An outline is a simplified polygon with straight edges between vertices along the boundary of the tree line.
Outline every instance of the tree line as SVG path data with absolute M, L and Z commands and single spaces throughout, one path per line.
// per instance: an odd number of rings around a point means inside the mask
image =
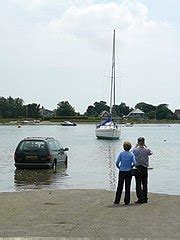
M 4 97 L 0 97 L 0 118 L 41 118 L 40 109 L 44 108 L 39 106 L 41 104 L 33 103 L 25 105 L 23 99 L 19 98 L 13 98 L 10 96 L 6 98 Z M 177 116 L 168 108 L 168 104 L 163 103 L 156 106 L 142 102 L 136 104 L 134 108 L 128 106 L 123 102 L 118 105 L 114 105 L 112 111 L 113 115 L 121 118 L 127 116 L 135 107 L 143 111 L 146 117 L 144 118 L 161 120 L 162 119 L 177 119 Z M 81 113 L 76 112 L 74 107 L 67 101 L 62 101 L 57 104 L 57 108 L 53 110 L 55 116 L 79 116 Z M 96 117 L 100 115 L 104 111 L 109 111 L 110 108 L 105 101 L 95 102 L 93 105 L 88 106 L 86 111 L 83 115 L 89 117 Z
M 148 119 L 155 119 L 159 120 L 164 119 L 177 119 L 177 116 L 168 108 L 168 104 L 164 103 L 156 106 L 142 102 L 136 104 L 134 108 L 125 105 L 127 104 L 122 102 L 120 105 L 114 105 L 112 109 L 112 114 L 115 116 L 120 117 L 122 118 L 126 116 L 134 109 L 139 109 L 144 112 L 144 117 Z M 102 101 L 98 102 L 95 102 L 94 105 L 88 106 L 87 111 L 86 109 L 85 115 L 90 116 L 98 116 L 103 110 L 109 111 L 110 107 L 106 105 L 106 102 Z
M 31 104 L 24 105 L 24 103 L 23 99 L 19 98 L 12 98 L 10 95 L 8 98 L 2 97 L 0 97 L 0 118 L 25 118 L 29 117 L 31 118 L 35 118 L 39 117 L 39 114 L 40 104 L 33 103 Z

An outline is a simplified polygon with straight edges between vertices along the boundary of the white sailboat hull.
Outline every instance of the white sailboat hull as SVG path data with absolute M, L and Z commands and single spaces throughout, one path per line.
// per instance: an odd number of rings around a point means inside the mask
M 113 126 L 102 126 L 98 128 L 95 131 L 96 137 L 99 139 L 116 140 L 119 139 L 120 135 L 120 129 L 117 128 Z

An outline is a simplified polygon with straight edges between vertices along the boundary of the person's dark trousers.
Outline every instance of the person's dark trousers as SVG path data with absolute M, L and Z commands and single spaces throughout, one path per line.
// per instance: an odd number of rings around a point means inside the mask
M 119 171 L 119 177 L 118 184 L 117 188 L 116 195 L 114 203 L 117 204 L 119 204 L 121 197 L 123 189 L 124 181 L 125 183 L 125 193 L 124 202 L 125 204 L 129 204 L 130 200 L 130 190 L 132 175 L 131 176 L 131 171 Z
M 148 200 L 147 193 L 148 195 L 148 171 L 147 167 L 141 166 L 137 166 L 137 171 L 138 169 L 136 176 L 135 174 L 136 186 L 136 194 L 139 202 L 147 202 Z

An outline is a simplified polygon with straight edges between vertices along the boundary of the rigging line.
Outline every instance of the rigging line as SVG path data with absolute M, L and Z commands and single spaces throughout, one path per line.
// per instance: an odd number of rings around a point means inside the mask
M 114 32 L 114 36 L 113 49 L 113 59 L 114 57 L 113 61 L 114 65 L 113 63 L 114 67 L 113 71 L 114 70 L 113 76 L 114 75 L 113 79 L 114 83 L 114 100 L 113 105 L 115 105 L 115 89 L 116 91 L 115 86 L 115 29 Z
M 111 85 L 110 100 L 110 114 L 112 114 L 112 108 L 114 104 L 115 106 L 115 31 L 114 29 L 113 38 L 113 46 L 112 61 L 112 66 L 111 81 Z M 113 99 L 113 103 L 112 105 L 112 101 Z

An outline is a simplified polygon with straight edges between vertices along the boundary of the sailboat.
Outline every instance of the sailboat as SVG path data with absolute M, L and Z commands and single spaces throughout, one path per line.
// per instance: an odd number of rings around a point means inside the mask
M 98 125 L 96 126 L 95 133 L 97 138 L 100 139 L 107 139 L 114 140 L 119 139 L 120 135 L 120 129 L 118 128 L 118 124 L 116 123 L 115 122 L 112 117 L 112 109 L 115 104 L 115 31 L 114 29 L 113 36 L 113 46 L 112 61 L 112 65 L 111 80 L 110 99 L 110 109 L 109 116 L 103 121 Z

